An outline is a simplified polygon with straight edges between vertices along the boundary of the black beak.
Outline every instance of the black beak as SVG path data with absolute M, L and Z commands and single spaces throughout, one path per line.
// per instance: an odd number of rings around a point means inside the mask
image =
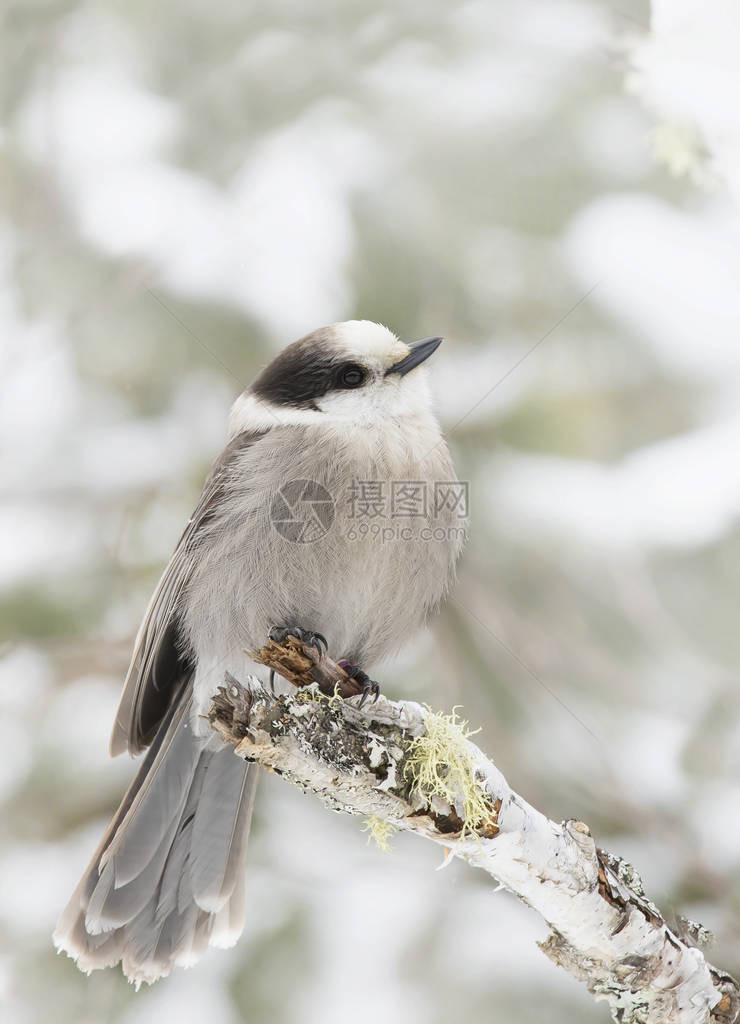
M 410 345 L 410 353 L 404 358 L 389 368 L 386 372 L 386 376 L 397 373 L 403 375 L 422 363 L 434 353 L 441 343 L 443 339 L 440 337 L 431 337 L 416 342 Z

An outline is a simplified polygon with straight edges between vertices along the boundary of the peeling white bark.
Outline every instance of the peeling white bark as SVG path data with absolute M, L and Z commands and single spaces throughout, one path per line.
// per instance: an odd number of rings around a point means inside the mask
M 596 999 L 608 1001 L 615 1020 L 628 1024 L 734 1024 L 740 1023 L 740 990 L 735 980 L 707 963 L 702 952 L 668 928 L 656 907 L 644 896 L 638 875 L 628 864 L 597 849 L 586 824 L 574 820 L 555 824 L 512 790 L 500 772 L 474 744 L 466 741 L 474 772 L 490 800 L 491 816 L 483 833 L 490 838 L 461 835 L 462 803 L 431 798 L 411 785 L 404 767 L 411 739 L 424 733 L 426 712 L 418 703 L 386 701 L 384 697 L 360 710 L 356 700 L 313 698 L 304 691 L 277 697 L 250 678 L 248 690 L 230 678 L 210 714 L 213 727 L 236 748 L 236 753 L 280 774 L 336 811 L 381 818 L 399 829 L 414 832 L 448 848 L 452 854 L 480 868 L 542 915 L 553 931 L 542 947 L 549 957 L 587 985 Z

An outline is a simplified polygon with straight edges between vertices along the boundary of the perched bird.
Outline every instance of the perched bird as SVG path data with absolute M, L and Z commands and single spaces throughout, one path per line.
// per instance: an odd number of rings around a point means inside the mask
M 465 530 L 459 503 L 449 497 L 457 478 L 432 408 L 424 363 L 442 341 L 433 337 L 408 346 L 383 326 L 367 321 L 351 321 L 322 328 L 287 346 L 237 399 L 231 411 L 228 439 L 149 604 L 135 644 L 111 738 L 111 754 L 148 752 L 58 924 L 53 939 L 86 972 L 120 963 L 129 980 L 149 982 L 198 960 L 208 945 L 228 947 L 237 941 L 245 922 L 245 856 L 258 772 L 221 742 L 206 719 L 212 697 L 228 671 L 239 679 L 266 674 L 244 651 L 262 647 L 268 635 L 292 633 L 309 642 L 326 643 L 367 691 L 375 689 L 365 670 L 401 647 L 441 600 L 452 579 Z

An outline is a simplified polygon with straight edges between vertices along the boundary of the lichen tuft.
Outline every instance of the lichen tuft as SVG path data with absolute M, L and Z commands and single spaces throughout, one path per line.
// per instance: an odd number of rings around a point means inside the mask
M 373 840 L 381 851 L 385 853 L 390 853 L 392 849 L 389 839 L 396 831 L 395 827 L 384 819 L 374 816 L 370 816 L 365 819 L 362 830 L 368 832 L 368 843 Z
M 470 731 L 467 721 L 458 718 L 457 707 L 449 714 L 429 711 L 425 717 L 425 733 L 412 740 L 405 760 L 404 775 L 427 799 L 437 796 L 458 810 L 462 817 L 461 837 L 469 836 L 480 837 L 486 833 L 496 813 L 484 788 L 477 779 L 466 741 L 479 730 Z

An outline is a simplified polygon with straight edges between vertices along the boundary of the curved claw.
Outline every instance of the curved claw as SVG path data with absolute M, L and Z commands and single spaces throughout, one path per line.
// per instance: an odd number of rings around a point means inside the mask
M 321 656 L 328 654 L 328 642 L 324 636 L 324 635 L 318 632 L 313 632 L 309 634 L 311 638 L 309 642 L 314 646 L 315 646 Z M 323 646 L 323 652 L 322 649 L 322 644 Z
M 380 694 L 380 687 L 378 683 L 369 679 L 367 684 L 363 684 L 362 695 L 357 707 L 362 708 L 366 702 L 369 696 L 373 695 L 373 703 L 377 703 L 378 698 Z
M 354 679 L 361 686 L 361 698 L 357 707 L 362 708 L 369 696 L 373 695 L 374 703 L 376 703 L 380 694 L 380 685 L 377 681 L 373 680 L 358 666 L 346 661 L 339 663 L 345 670 L 350 678 Z
M 323 634 L 305 629 L 299 626 L 281 626 L 272 626 L 268 633 L 268 638 L 276 644 L 283 644 L 288 635 L 294 637 L 306 646 L 313 646 L 321 659 L 328 653 L 328 643 Z

